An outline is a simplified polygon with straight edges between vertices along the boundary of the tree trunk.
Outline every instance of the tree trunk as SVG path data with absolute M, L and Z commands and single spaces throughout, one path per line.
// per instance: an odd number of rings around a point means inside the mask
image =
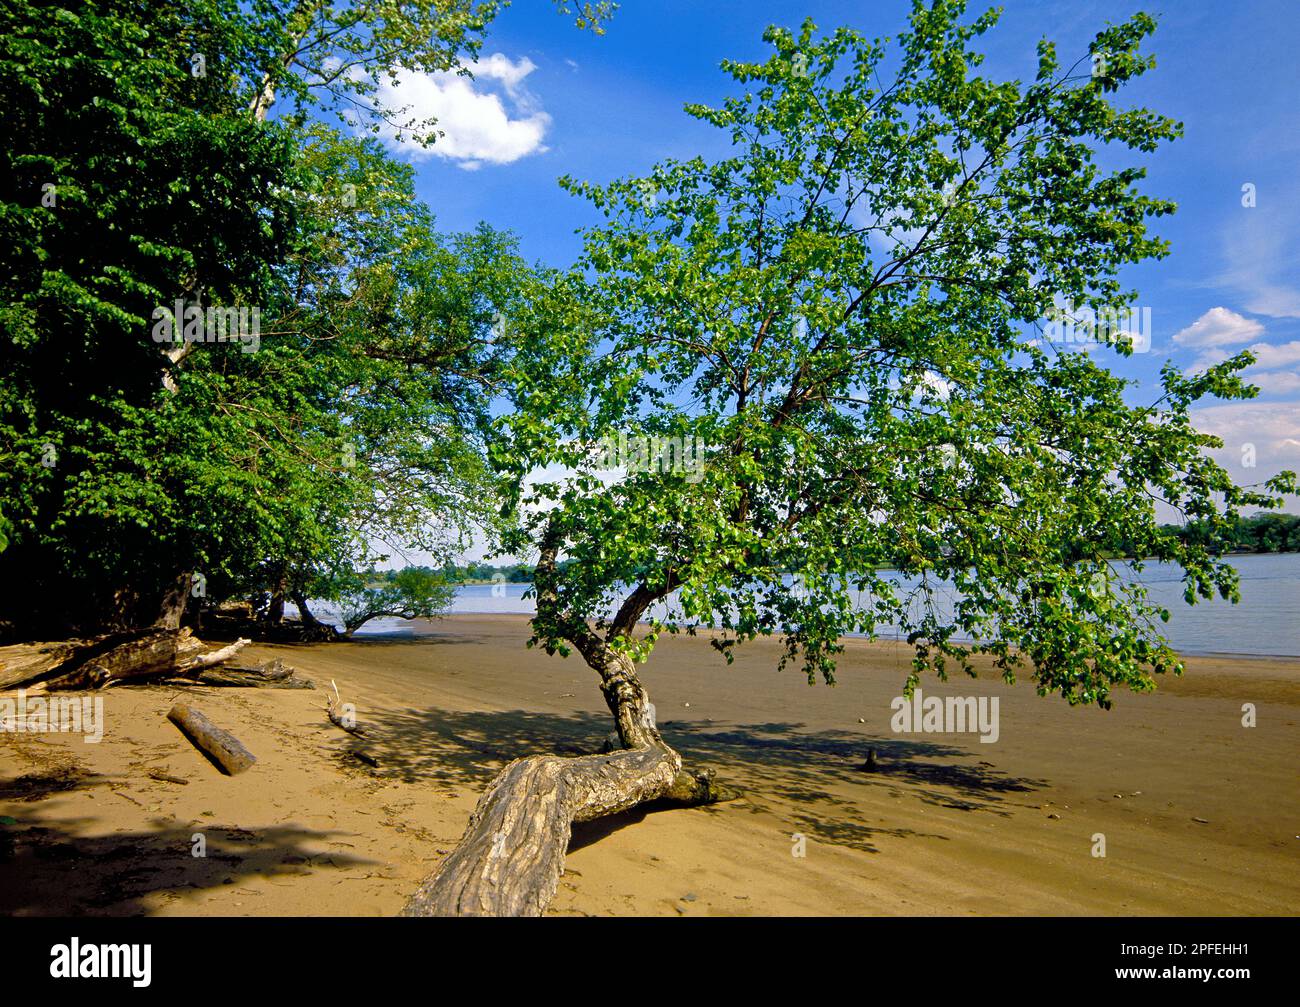
M 304 626 L 315 629 L 323 625 L 309 609 L 307 599 L 302 591 L 293 591 L 290 596 L 299 612 L 300 619 Z
M 193 575 L 189 571 L 178 575 L 171 586 L 165 593 L 161 602 L 158 616 L 153 627 L 162 630 L 179 630 L 186 609 L 193 583 Z
M 616 722 L 624 750 L 608 754 L 575 757 L 535 756 L 512 761 L 492 782 L 477 805 L 462 839 L 437 872 L 416 891 L 402 911 L 403 916 L 538 916 L 546 909 L 562 874 L 573 823 L 592 820 L 664 797 L 682 804 L 706 803 L 731 797 L 712 784 L 712 776 L 694 777 L 681 771 L 681 757 L 664 742 L 654 724 L 648 698 L 629 659 L 602 646 L 583 655 L 602 676 L 602 690 Z
M 602 693 L 614 718 L 623 751 L 578 757 L 536 756 L 513 761 L 494 779 L 478 803 L 460 843 L 409 900 L 401 915 L 539 916 L 546 909 L 562 875 L 573 822 L 588 821 L 658 799 L 685 806 L 732 799 L 739 795 L 716 786 L 711 773 L 692 775 L 681 771 L 681 757 L 660 737 L 646 692 L 623 648 L 647 606 L 673 588 L 671 581 L 652 588 L 642 583 L 624 602 L 602 640 L 585 620 L 564 608 L 558 590 L 557 560 L 565 533 L 554 520 L 544 535 L 535 574 L 538 614 L 576 646 L 588 665 L 600 675 Z
M 285 592 L 285 579 L 282 574 L 272 591 L 265 619 L 270 626 L 280 626 L 283 622 L 286 597 Z

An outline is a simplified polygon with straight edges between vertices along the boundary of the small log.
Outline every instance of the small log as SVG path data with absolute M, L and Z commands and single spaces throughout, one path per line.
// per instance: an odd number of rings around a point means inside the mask
M 152 770 L 147 774 L 151 779 L 181 785 L 188 785 L 189 781 L 188 779 L 176 776 L 161 770 Z
M 201 713 L 182 703 L 178 703 L 169 712 L 168 719 L 177 725 L 190 739 L 193 743 L 210 757 L 229 775 L 235 775 L 249 769 L 257 759 L 230 733 L 216 726 Z

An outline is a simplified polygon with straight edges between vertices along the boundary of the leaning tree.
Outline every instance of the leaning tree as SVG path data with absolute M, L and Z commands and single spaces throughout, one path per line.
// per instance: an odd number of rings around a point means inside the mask
M 1044 321 L 1063 304 L 1107 318 L 1135 301 L 1117 277 L 1123 265 L 1166 254 L 1146 224 L 1175 206 L 1141 193 L 1135 157 L 1178 135 L 1180 125 L 1147 109 L 1116 105 L 1114 92 L 1155 65 L 1139 48 L 1155 22 L 1145 14 L 1106 28 L 1068 65 L 1043 41 L 1032 82 L 982 77 L 972 41 L 995 22 L 993 13 L 966 24 L 960 0 L 918 1 L 895 48 L 842 29 L 825 36 L 769 29 L 767 62 L 723 64 L 742 90 L 717 108 L 690 106 L 687 111 L 731 135 L 731 157 L 664 162 L 647 177 L 601 186 L 565 180 L 607 213 L 608 223 L 587 233 L 581 265 L 525 323 L 534 328 L 495 459 L 514 486 L 517 526 L 506 547 L 538 552 L 533 640 L 549 653 L 576 651 L 597 674 L 623 747 L 606 755 L 525 758 L 509 764 L 483 794 L 461 843 L 410 901 L 407 913 L 541 913 L 555 890 L 572 824 L 665 796 L 689 803 L 719 797 L 708 775 L 692 776 L 660 734 L 637 671 L 660 633 L 717 627 L 714 645 L 729 658 L 736 643 L 775 633 L 810 678 L 831 681 L 842 635 L 898 627 L 915 650 L 908 690 L 923 671 L 974 670 L 979 655 L 1010 681 L 1031 675 L 1039 693 L 1106 707 L 1113 687 L 1150 691 L 1158 674 L 1182 670 L 1138 577 L 1119 577 L 1111 557 L 1126 554 L 1180 564 L 1188 598 L 1237 595 L 1233 570 L 1218 558 L 1222 535 L 1186 542 L 1158 524 L 1158 503 L 1224 531 L 1244 505 L 1277 506 L 1296 481 L 1288 472 L 1259 488 L 1238 487 L 1205 453 L 1218 442 L 1193 428 L 1188 408 L 1205 394 L 1241 399 L 1255 393 L 1235 375 L 1248 354 L 1190 378 L 1166 366 L 1155 403 L 1129 404 L 1128 385 L 1087 354 L 1043 339 Z M 647 457 L 646 439 L 706 444 L 702 473 Z M 617 433 L 641 449 L 614 474 L 599 472 L 601 441 Z M 1133 333 L 1101 325 L 1096 339 L 1123 356 L 1134 352 Z

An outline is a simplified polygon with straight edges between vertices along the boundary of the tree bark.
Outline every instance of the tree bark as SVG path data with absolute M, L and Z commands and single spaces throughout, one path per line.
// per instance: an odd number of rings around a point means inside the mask
M 673 587 L 669 582 L 656 589 L 641 584 L 621 607 L 603 640 L 587 623 L 561 607 L 557 590 L 557 557 L 563 533 L 553 524 L 544 540 L 535 573 L 538 610 L 575 645 L 588 665 L 600 675 L 602 691 L 624 750 L 578 757 L 536 756 L 516 760 L 505 767 L 481 797 L 459 844 L 409 899 L 401 916 L 540 916 L 558 887 L 574 822 L 585 822 L 659 799 L 684 807 L 732 799 L 739 795 L 716 784 L 711 773 L 692 774 L 682 771 L 681 757 L 660 736 L 646 691 L 636 675 L 633 662 L 618 645 L 628 639 L 646 608 Z
M 12 648 L 21 662 L 12 672 L 7 668 L 0 675 L 0 685 L 7 688 L 37 683 L 37 687 L 50 691 L 86 688 L 101 688 L 124 680 L 192 674 L 217 665 L 231 658 L 250 642 L 246 638 L 206 653 L 203 642 L 193 637 L 190 628 L 156 629 L 118 643 L 121 637 L 111 637 L 84 647 L 69 645 L 39 645 L 35 648 Z
M 573 757 L 533 756 L 513 761 L 496 777 L 478 803 L 460 843 L 408 901 L 401 916 L 541 916 L 553 896 L 563 870 L 573 822 L 589 821 L 662 798 L 684 807 L 734 798 L 737 794 L 715 785 L 711 774 L 693 775 L 682 771 L 680 756 L 663 740 L 653 722 L 647 696 L 628 657 L 605 650 L 601 684 L 626 749 L 608 754 Z
M 248 769 L 256 762 L 256 758 L 230 733 L 218 727 L 199 711 L 179 702 L 169 711 L 168 718 L 182 730 L 198 748 L 207 754 L 229 775 L 236 775 Z

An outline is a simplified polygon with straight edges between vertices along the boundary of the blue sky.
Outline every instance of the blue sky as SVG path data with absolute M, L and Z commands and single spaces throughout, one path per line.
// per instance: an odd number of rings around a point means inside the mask
M 1179 0 L 1141 6 L 1140 1 L 1007 0 L 1001 23 L 980 42 L 988 57 L 982 72 L 998 77 L 1032 77 L 1037 39 L 1053 38 L 1064 61 L 1083 53 L 1097 29 L 1143 8 L 1159 17 L 1160 27 L 1149 44 L 1159 66 L 1121 96 L 1183 121 L 1186 135 L 1148 159 L 1147 192 L 1177 201 L 1179 213 L 1157 222 L 1156 231 L 1173 243 L 1170 257 L 1131 269 L 1127 277 L 1152 313 L 1152 350 L 1125 360 L 1103 349 L 1115 371 L 1138 380 L 1133 401 L 1149 401 L 1160 366 L 1168 358 L 1184 369 L 1254 346 L 1261 360 L 1249 374 L 1266 390 L 1253 402 L 1210 406 L 1198 412 L 1198 425 L 1225 438 L 1219 457 L 1239 482 L 1254 482 L 1283 468 L 1300 469 L 1300 3 L 1295 0 L 1219 3 Z M 593 210 L 555 184 L 562 173 L 596 181 L 644 172 L 659 159 L 722 154 L 725 137 L 682 112 L 685 101 L 718 102 L 731 85 L 717 65 L 724 58 L 766 58 L 761 32 L 770 23 L 794 27 L 809 16 L 824 30 L 846 24 L 871 37 L 894 34 L 906 23 L 907 1 L 625 0 L 602 38 L 576 28 L 547 0 L 517 0 L 492 26 L 475 81 L 410 86 L 402 96 L 439 112 L 448 137 L 430 152 L 401 150 L 417 167 L 417 189 L 446 230 L 469 229 L 481 219 L 519 234 L 525 255 L 560 267 L 572 261 L 579 243 L 574 230 L 596 220 Z M 1253 185 L 1255 206 L 1243 206 L 1243 185 Z

